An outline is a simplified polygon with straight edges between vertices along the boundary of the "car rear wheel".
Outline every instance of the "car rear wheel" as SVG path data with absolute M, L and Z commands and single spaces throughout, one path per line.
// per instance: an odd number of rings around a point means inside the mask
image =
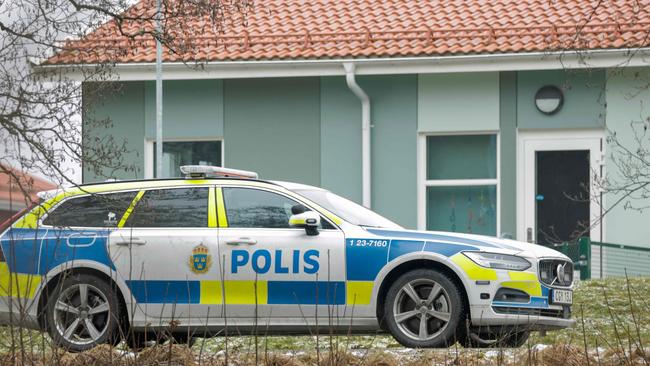
M 390 332 L 397 341 L 406 347 L 421 348 L 446 347 L 455 342 L 455 334 L 459 321 L 464 315 L 465 311 L 460 290 L 456 284 L 443 274 L 434 270 L 422 269 L 408 272 L 399 277 L 389 288 L 384 306 L 384 314 L 386 314 L 386 324 Z
M 120 315 L 119 301 L 115 292 L 105 281 L 95 276 L 86 274 L 74 274 L 65 278 L 62 283 L 58 284 L 49 298 L 47 309 L 47 322 L 49 334 L 56 344 L 72 352 L 80 352 L 101 344 L 117 339 Z

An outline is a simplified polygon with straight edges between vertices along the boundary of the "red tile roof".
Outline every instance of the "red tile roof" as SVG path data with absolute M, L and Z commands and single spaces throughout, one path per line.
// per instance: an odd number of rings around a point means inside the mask
M 2 166 L 0 169 L 0 205 L 5 206 L 14 205 L 18 209 L 25 205 L 26 201 L 23 189 L 28 190 L 29 196 L 28 201 L 36 202 L 38 199 L 36 193 L 57 188 L 56 185 L 44 179 L 32 175 L 26 174 L 18 170 L 9 168 Z M 5 169 L 9 169 L 20 179 L 20 183 L 18 185 L 13 176 L 4 171 Z
M 189 31 L 171 42 L 177 52 L 164 51 L 164 61 L 199 61 L 389 57 L 558 51 L 570 49 L 603 49 L 650 46 L 650 0 L 370 0 L 257 0 L 245 14 L 226 12 L 225 19 L 216 30 L 208 17 L 186 16 L 180 21 Z M 155 62 L 155 43 L 151 36 L 126 37 L 120 34 L 114 21 L 109 21 L 81 40 L 67 42 L 64 50 L 47 60 L 47 64 L 93 63 L 113 62 L 126 63 Z M 153 0 L 144 0 L 128 10 L 126 14 L 154 14 Z M 136 34 L 143 28 L 150 29 L 151 24 L 124 22 L 123 31 L 129 35 Z

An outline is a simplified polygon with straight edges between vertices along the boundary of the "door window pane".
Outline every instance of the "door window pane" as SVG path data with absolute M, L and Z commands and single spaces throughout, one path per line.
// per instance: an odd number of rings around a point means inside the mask
M 48 225 L 62 227 L 116 227 L 121 217 L 124 213 L 131 203 L 137 192 L 119 192 L 121 193 L 103 194 L 98 194 L 75 198 L 68 199 L 51 212 L 48 215 L 43 222 L 44 225 Z
M 223 192 L 228 224 L 229 227 L 240 228 L 289 228 L 289 219 L 291 215 L 291 208 L 299 203 L 282 195 L 266 191 L 246 188 L 223 188 Z
M 177 177 L 182 177 L 179 167 L 183 165 L 199 165 L 222 166 L 221 145 L 221 141 L 169 141 L 163 143 L 163 171 L 162 178 Z M 154 177 L 156 176 L 156 144 L 154 141 L 153 155 Z
M 146 191 L 127 220 L 125 227 L 208 227 L 208 187 L 202 187 L 200 188 L 185 188 L 152 190 Z
M 496 236 L 496 186 L 456 186 L 454 187 L 427 187 L 427 230 L 470 233 Z
M 487 179 L 496 178 L 496 135 L 464 135 L 460 136 L 427 136 L 427 180 L 454 179 Z

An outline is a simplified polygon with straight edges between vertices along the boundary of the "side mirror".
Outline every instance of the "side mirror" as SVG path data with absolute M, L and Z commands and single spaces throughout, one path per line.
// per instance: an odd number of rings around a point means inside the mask
M 290 227 L 301 227 L 305 229 L 307 235 L 314 236 L 319 234 L 318 229 L 320 222 L 320 216 L 317 212 L 311 211 L 305 211 L 305 212 L 294 214 L 290 217 L 289 222 Z

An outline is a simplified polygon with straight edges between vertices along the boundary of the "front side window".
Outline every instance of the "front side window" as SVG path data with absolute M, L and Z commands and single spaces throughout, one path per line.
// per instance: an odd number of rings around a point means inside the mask
M 289 228 L 289 219 L 292 213 L 292 207 L 299 204 L 299 203 L 282 195 L 267 191 L 247 188 L 226 188 L 222 188 L 228 223 L 228 227 L 239 228 Z
M 137 204 L 134 210 L 126 221 L 125 227 L 208 227 L 208 187 L 198 187 L 196 188 L 182 188 L 150 190 L 146 191 Z
M 183 165 L 197 165 L 222 166 L 222 141 L 165 141 L 163 144 L 162 178 L 182 177 L 179 167 Z M 156 145 L 154 141 L 153 146 L 153 167 L 156 167 Z M 154 168 L 154 177 L 156 177 L 156 173 Z
M 95 194 L 76 198 L 72 198 L 65 201 L 48 214 L 43 223 L 45 225 L 61 227 L 116 227 L 121 217 L 124 213 L 131 203 L 137 192 L 119 192 L 121 193 L 101 194 Z

